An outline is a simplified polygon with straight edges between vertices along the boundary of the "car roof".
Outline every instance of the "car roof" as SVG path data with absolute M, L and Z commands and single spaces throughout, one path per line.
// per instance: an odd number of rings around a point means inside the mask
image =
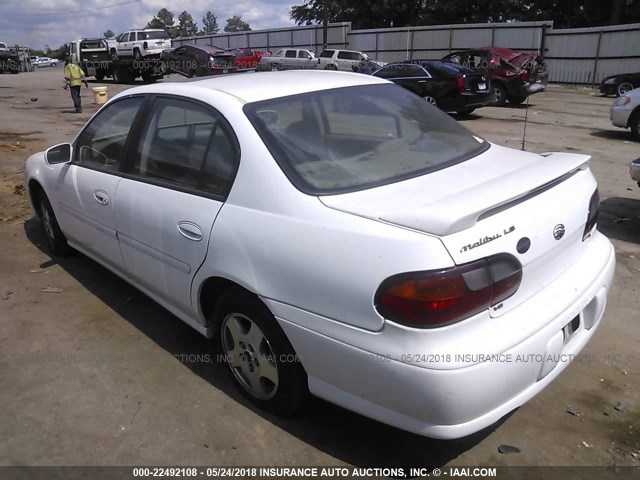
M 217 51 L 226 52 L 226 50 L 220 47 L 208 44 L 184 44 L 175 48 L 183 47 L 187 47 L 194 48 L 207 52 L 211 52 L 212 48 L 213 49 Z
M 158 93 L 173 94 L 189 96 L 191 91 L 195 93 L 194 89 L 202 93 L 201 89 L 219 91 L 234 97 L 244 103 L 248 103 L 323 90 L 362 85 L 385 84 L 390 82 L 379 78 L 361 74 L 348 72 L 295 70 L 290 71 L 230 74 L 178 83 L 167 82 L 137 87 L 127 90 L 113 98 L 139 93 Z

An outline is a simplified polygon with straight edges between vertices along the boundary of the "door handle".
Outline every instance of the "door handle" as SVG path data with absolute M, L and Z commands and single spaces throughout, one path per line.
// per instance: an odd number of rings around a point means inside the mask
M 201 241 L 203 237 L 203 233 L 201 228 L 197 225 L 191 222 L 182 221 L 177 224 L 179 233 L 189 240 L 196 241 Z
M 109 202 L 109 198 L 106 192 L 102 190 L 95 190 L 94 193 L 94 197 L 97 202 L 103 205 L 107 205 Z

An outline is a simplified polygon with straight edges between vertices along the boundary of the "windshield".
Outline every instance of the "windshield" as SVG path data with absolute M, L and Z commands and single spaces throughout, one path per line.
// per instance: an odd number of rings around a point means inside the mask
M 319 195 L 354 191 L 390 183 L 425 174 L 465 160 L 485 150 L 489 146 L 485 141 L 473 135 L 449 116 L 424 102 L 420 97 L 396 85 L 369 85 L 335 89 L 274 99 L 245 105 L 244 111 L 278 163 L 295 186 L 306 193 Z

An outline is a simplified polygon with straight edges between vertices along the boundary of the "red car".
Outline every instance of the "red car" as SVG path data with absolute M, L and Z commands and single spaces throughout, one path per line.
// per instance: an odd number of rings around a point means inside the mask
M 496 105 L 503 105 L 507 100 L 513 104 L 521 104 L 529 95 L 544 91 L 548 81 L 548 73 L 546 65 L 539 55 L 535 53 L 529 53 L 496 47 L 486 47 L 455 52 L 444 57 L 443 61 L 462 65 L 476 71 L 489 71 Z
M 265 52 L 247 48 L 245 49 L 234 49 L 229 52 L 234 55 L 235 59 L 235 64 L 238 70 L 255 70 L 259 68 L 259 64 L 261 57 L 267 55 L 271 55 L 270 51 Z

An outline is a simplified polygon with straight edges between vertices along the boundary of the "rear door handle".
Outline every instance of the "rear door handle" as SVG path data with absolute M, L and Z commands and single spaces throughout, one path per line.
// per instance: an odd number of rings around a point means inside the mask
M 203 233 L 200 227 L 194 223 L 185 221 L 178 222 L 178 229 L 179 233 L 189 240 L 196 241 L 201 241 L 203 237 Z
M 107 205 L 109 202 L 109 198 L 106 192 L 98 189 L 94 191 L 94 197 L 97 202 L 103 205 Z

